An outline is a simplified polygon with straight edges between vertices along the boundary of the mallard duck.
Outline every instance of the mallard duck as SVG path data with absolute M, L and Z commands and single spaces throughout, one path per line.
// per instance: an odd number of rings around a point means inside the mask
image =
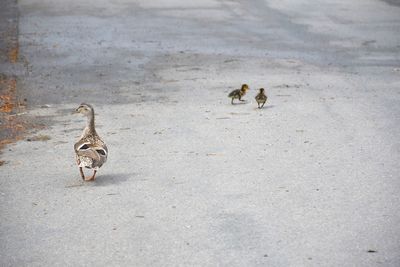
M 249 88 L 247 84 L 243 84 L 241 88 L 242 89 L 238 89 L 231 91 L 233 92 L 229 93 L 228 97 L 231 98 L 231 104 L 235 104 L 233 102 L 234 99 L 239 99 L 239 101 L 246 101 L 241 99 L 246 93 L 246 92 Z
M 265 91 L 264 88 L 260 88 L 259 91 L 259 92 L 255 98 L 258 104 L 258 108 L 262 109 L 265 103 L 266 103 L 267 99 L 268 98 L 264 92 Z
M 95 176 L 98 169 L 106 162 L 108 154 L 108 150 L 106 145 L 101 139 L 97 133 L 95 129 L 95 121 L 94 110 L 92 106 L 88 104 L 83 103 L 74 111 L 77 113 L 81 113 L 87 117 L 87 124 L 83 131 L 82 135 L 79 140 L 74 146 L 76 157 L 82 179 L 86 181 L 91 181 L 95 180 Z M 86 178 L 83 171 L 83 167 L 95 170 L 94 171 L 92 177 Z

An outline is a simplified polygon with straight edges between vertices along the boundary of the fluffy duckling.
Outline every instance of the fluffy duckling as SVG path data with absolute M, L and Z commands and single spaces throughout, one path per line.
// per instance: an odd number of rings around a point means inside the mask
M 243 84 L 241 88 L 242 89 L 237 89 L 232 91 L 228 96 L 230 99 L 231 97 L 231 104 L 235 104 L 233 102 L 234 99 L 239 99 L 239 101 L 246 101 L 241 99 L 246 93 L 249 88 L 247 84 Z
M 266 96 L 264 88 L 260 88 L 258 93 L 255 98 L 258 104 L 258 108 L 260 109 L 263 108 L 263 107 L 266 102 L 268 97 Z
M 88 104 L 82 103 L 75 111 L 76 113 L 80 113 L 87 117 L 87 124 L 83 131 L 82 135 L 79 140 L 74 146 L 76 157 L 82 179 L 86 181 L 91 181 L 95 180 L 95 176 L 98 169 L 106 162 L 108 154 L 108 150 L 106 145 L 100 138 L 97 133 L 95 129 L 95 121 L 94 110 L 92 106 Z M 86 178 L 83 171 L 83 167 L 95 170 L 94 171 L 92 177 Z

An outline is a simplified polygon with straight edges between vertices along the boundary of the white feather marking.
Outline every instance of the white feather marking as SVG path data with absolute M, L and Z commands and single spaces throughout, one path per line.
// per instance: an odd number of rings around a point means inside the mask
M 91 148 L 87 145 L 90 143 L 85 143 L 81 144 L 78 148 L 78 150 L 87 150 Z

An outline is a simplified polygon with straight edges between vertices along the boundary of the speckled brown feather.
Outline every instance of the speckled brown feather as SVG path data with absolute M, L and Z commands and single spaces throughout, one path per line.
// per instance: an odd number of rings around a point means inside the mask
M 90 108 L 91 111 L 88 117 L 88 122 L 79 141 L 75 143 L 74 148 L 76 155 L 78 165 L 81 167 L 91 168 L 96 170 L 102 166 L 106 162 L 108 154 L 108 148 L 98 135 L 95 129 L 94 116 L 94 110 L 90 105 L 86 104 L 80 104 Z
M 262 88 L 260 88 L 260 92 L 256 95 L 255 100 L 257 101 L 259 109 L 260 108 L 262 108 L 266 102 L 268 98 L 264 92 L 264 89 Z
M 249 89 L 247 84 L 243 84 L 241 88 L 242 89 L 238 89 L 234 90 L 228 94 L 228 97 L 231 98 L 231 102 L 233 105 L 233 100 L 235 99 L 239 99 L 241 101 L 245 101 L 241 99 L 246 93 L 247 90 Z

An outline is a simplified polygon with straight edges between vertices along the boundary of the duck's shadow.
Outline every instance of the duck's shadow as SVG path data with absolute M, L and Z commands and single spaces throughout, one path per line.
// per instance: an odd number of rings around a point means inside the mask
M 65 188 L 85 187 L 88 186 L 90 187 L 115 185 L 118 184 L 123 183 L 136 176 L 137 176 L 137 173 L 120 173 L 116 174 L 110 174 L 100 175 L 96 177 L 95 181 L 84 181 L 81 179 L 79 179 L 79 182 L 77 182 L 70 184 L 65 185 Z
M 93 183 L 92 182 L 93 186 L 106 186 L 118 184 L 123 183 L 130 179 L 131 178 L 135 177 L 137 174 L 138 173 L 117 173 L 115 174 L 109 174 L 99 175 Z

